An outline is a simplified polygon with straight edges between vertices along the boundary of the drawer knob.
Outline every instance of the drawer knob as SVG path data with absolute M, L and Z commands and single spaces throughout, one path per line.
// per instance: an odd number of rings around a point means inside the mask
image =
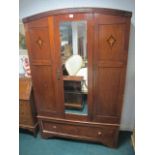
M 54 125 L 53 128 L 54 129 L 58 128 Z
M 98 135 L 101 136 L 102 134 L 102 132 L 98 131 Z

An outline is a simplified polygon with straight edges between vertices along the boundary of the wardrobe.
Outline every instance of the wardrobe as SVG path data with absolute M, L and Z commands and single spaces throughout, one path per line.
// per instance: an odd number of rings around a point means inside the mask
M 127 63 L 130 23 L 132 13 L 127 11 L 98 8 L 68 8 L 70 9 L 65 9 L 50 11 L 27 17 L 23 19 L 26 35 L 26 43 L 29 55 L 35 99 L 41 136 L 45 138 L 59 137 L 96 142 L 98 142 L 110 147 L 116 147 L 119 135 L 119 131 L 124 93 L 126 69 Z

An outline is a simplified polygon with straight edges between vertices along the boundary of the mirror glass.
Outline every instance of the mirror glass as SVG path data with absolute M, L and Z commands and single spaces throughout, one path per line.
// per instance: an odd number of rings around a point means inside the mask
M 62 63 L 63 77 L 64 87 L 65 113 L 70 113 L 82 115 L 87 115 L 87 104 L 88 84 L 88 79 L 87 58 L 87 22 L 85 21 L 72 21 L 70 22 L 61 22 L 59 27 L 60 31 L 61 45 L 61 57 Z

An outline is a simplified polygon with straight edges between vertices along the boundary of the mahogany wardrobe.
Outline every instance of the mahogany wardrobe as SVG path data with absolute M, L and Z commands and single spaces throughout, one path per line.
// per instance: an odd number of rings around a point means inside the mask
M 39 123 L 41 134 L 43 138 L 59 137 L 97 142 L 101 143 L 110 147 L 116 147 L 119 131 L 124 93 L 126 69 L 127 63 L 130 23 L 132 13 L 127 11 L 99 8 L 71 8 L 69 9 L 65 9 L 50 11 L 24 18 L 23 20 L 26 33 L 26 42 L 28 50 L 32 76 L 32 82 L 34 90 L 35 100 L 38 115 L 37 116 Z

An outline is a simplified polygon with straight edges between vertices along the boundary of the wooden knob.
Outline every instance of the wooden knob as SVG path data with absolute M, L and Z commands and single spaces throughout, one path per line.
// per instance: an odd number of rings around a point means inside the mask
M 54 125 L 53 128 L 54 129 L 58 128 Z
M 102 132 L 98 131 L 98 135 L 101 136 L 102 134 Z

